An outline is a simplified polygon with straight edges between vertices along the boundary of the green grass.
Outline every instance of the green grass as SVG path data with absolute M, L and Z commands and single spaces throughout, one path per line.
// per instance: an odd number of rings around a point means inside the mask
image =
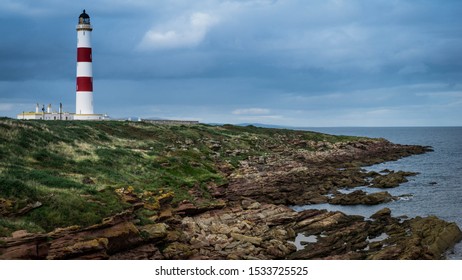
M 38 232 L 42 232 L 45 230 L 44 229 L 34 223 L 20 220 L 14 220 L 0 217 L 0 236 L 7 236 L 11 235 L 12 232 L 19 230 L 28 230 L 26 231 L 33 233 Z
M 239 162 L 251 156 L 259 156 L 269 154 L 280 148 L 293 148 L 290 143 L 302 141 L 324 141 L 328 142 L 349 141 L 357 139 L 352 137 L 340 137 L 311 132 L 282 129 L 271 129 L 254 127 L 196 125 L 191 126 L 109 121 L 88 122 L 82 121 L 67 122 L 63 121 L 23 121 L 0 118 L 0 198 L 13 200 L 18 206 L 39 201 L 44 205 L 22 216 L 8 219 L 0 218 L 0 236 L 5 236 L 15 230 L 23 228 L 33 231 L 49 231 L 57 227 L 76 225 L 84 226 L 99 222 L 105 217 L 112 215 L 125 209 L 129 205 L 124 204 L 114 190 L 123 187 L 132 186 L 139 190 L 157 191 L 161 190 L 175 192 L 174 203 L 187 199 L 193 199 L 189 191 L 193 188 L 201 193 L 202 197 L 201 203 L 213 200 L 206 187 L 209 183 L 223 184 L 227 180 L 217 169 L 217 164 L 226 161 L 235 167 L 239 167 Z M 90 176 L 94 184 L 83 184 L 82 179 Z M 141 217 L 151 213 L 140 213 Z
M 31 212 L 25 216 L 25 220 L 33 222 L 48 231 L 52 230 L 58 226 L 62 227 L 74 225 L 87 226 L 100 222 L 102 218 L 106 217 L 116 212 L 123 210 L 124 206 L 113 194 L 99 194 L 93 197 L 91 201 L 84 197 L 77 191 L 56 191 L 49 195 L 46 202 L 43 206 Z
M 16 178 L 6 177 L 0 177 L 0 193 L 1 197 L 6 198 L 21 199 L 28 198 L 32 200 L 39 198 L 39 192 L 35 188 L 30 186 L 21 180 Z

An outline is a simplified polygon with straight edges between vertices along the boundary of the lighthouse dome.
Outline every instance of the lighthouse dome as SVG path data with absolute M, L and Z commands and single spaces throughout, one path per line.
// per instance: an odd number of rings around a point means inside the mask
M 88 14 L 87 14 L 85 10 L 84 9 L 81 15 L 80 13 L 79 20 L 79 24 L 90 24 L 90 18 Z

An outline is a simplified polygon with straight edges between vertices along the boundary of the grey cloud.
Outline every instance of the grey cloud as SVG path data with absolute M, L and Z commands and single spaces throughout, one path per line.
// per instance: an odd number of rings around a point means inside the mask
M 142 105 L 162 106 L 172 116 L 181 116 L 187 112 L 191 116 L 212 122 L 216 119 L 232 121 L 243 115 L 232 115 L 233 110 L 249 108 L 264 108 L 271 111 L 266 121 L 284 123 L 299 120 L 318 121 L 325 117 L 324 125 L 334 123 L 336 118 L 348 118 L 348 125 L 362 122 L 358 114 L 368 112 L 372 123 L 405 123 L 391 115 L 405 117 L 421 124 L 425 108 L 432 108 L 436 101 L 443 106 L 459 102 L 459 97 L 447 96 L 447 92 L 459 92 L 462 69 L 461 37 L 460 33 L 462 6 L 461 1 L 414 1 L 408 0 L 386 1 L 333 0 L 249 1 L 196 1 L 176 0 L 172 1 L 124 0 L 84 1 L 67 3 L 62 1 L 5 0 L 0 3 L 0 31 L 5 35 L 0 46 L 0 101 L 4 114 L 12 115 L 11 104 L 33 103 L 45 99 L 73 101 L 75 66 L 75 24 L 81 9 L 86 8 L 94 26 L 93 39 L 95 90 L 95 107 L 105 111 L 148 110 Z M 203 29 L 188 29 L 188 19 L 195 14 L 205 14 L 216 20 L 210 25 L 203 25 Z M 170 45 L 158 46 L 154 36 L 147 48 L 140 49 L 143 39 L 151 30 L 154 35 L 170 35 Z M 462 115 L 449 105 L 447 113 L 435 107 L 440 122 Z M 415 113 L 405 114 L 405 107 Z M 414 85 L 425 85 L 416 91 Z

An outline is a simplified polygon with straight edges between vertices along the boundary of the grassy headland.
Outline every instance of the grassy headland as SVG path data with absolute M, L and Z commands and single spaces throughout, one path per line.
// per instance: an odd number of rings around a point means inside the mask
M 203 200 L 199 203 L 208 203 L 214 201 L 206 186 L 210 184 L 223 185 L 228 180 L 219 167 L 225 165 L 231 169 L 239 167 L 239 162 L 252 156 L 264 156 L 299 141 L 328 142 L 332 143 L 350 141 L 357 138 L 342 136 L 334 136 L 311 132 L 253 127 L 195 125 L 190 126 L 176 125 L 156 125 L 148 123 L 108 121 L 99 122 L 27 121 L 0 119 L 0 236 L 6 236 L 17 229 L 25 229 L 31 232 L 51 231 L 55 228 L 73 225 L 86 226 L 100 222 L 104 218 L 131 206 L 121 200 L 116 190 L 129 187 L 138 193 L 148 192 L 159 193 L 174 192 L 174 202 L 191 199 L 191 191 L 199 192 Z M 312 146 L 299 145 L 298 149 L 311 150 Z

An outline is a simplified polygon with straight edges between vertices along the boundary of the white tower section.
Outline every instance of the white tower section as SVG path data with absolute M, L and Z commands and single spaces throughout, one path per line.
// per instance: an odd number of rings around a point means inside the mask
M 92 29 L 90 22 L 90 18 L 85 11 L 79 16 L 79 21 L 77 27 L 77 50 L 76 97 L 76 119 L 93 119 L 93 117 L 89 116 L 94 114 L 93 101 L 93 84 L 92 61 L 91 35 Z

